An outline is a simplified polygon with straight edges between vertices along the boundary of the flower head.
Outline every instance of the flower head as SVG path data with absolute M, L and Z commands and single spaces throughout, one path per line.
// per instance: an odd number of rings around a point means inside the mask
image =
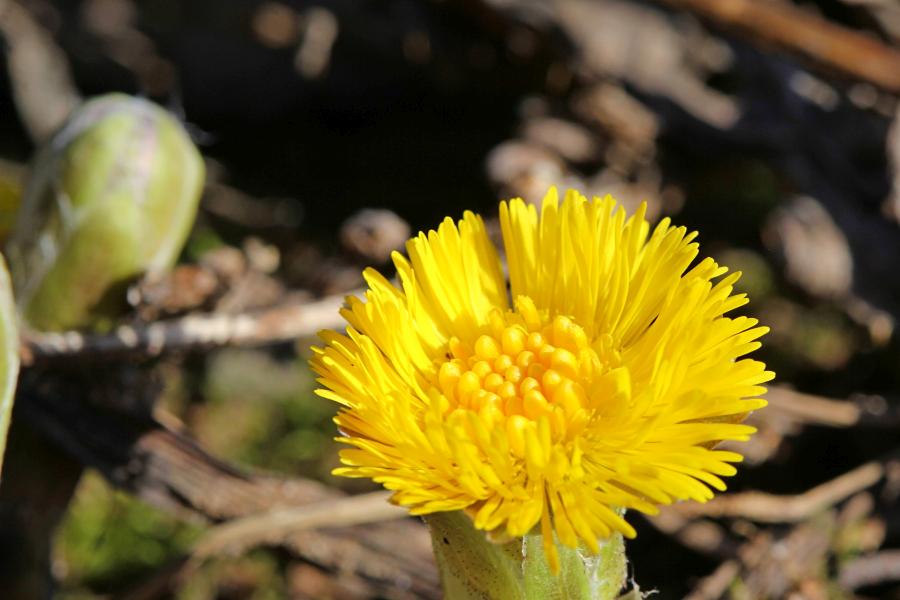
M 731 295 L 738 276 L 707 257 L 697 263 L 696 234 L 663 220 L 651 231 L 642 207 L 630 219 L 612 197 L 590 200 L 571 190 L 561 204 L 552 188 L 540 211 L 518 199 L 499 205 L 509 275 L 508 290 L 499 258 L 480 217 L 468 212 L 458 224 L 447 218 L 438 229 L 408 241 L 408 259 L 395 253 L 399 289 L 371 268 L 364 273 L 369 287 L 364 300 L 348 297 L 346 334 L 322 332 L 325 348 L 316 348 L 312 364 L 323 387 L 318 393 L 343 405 L 336 419 L 346 445 L 337 475 L 372 478 L 394 492 L 393 501 L 418 514 L 465 509 L 477 527 L 503 537 L 521 537 L 539 525 L 551 566 L 556 560 L 555 539 L 572 548 L 581 542 L 596 553 L 599 540 L 615 532 L 634 536 L 620 509 L 656 512 L 656 506 L 682 499 L 707 500 L 726 487 L 720 477 L 734 474 L 741 455 L 714 448 L 722 440 L 746 440 L 755 429 L 740 423 L 749 411 L 765 406 L 761 384 L 774 377 L 761 362 L 741 357 L 758 348 L 767 329 L 751 318 L 724 316 L 747 302 L 745 294 Z

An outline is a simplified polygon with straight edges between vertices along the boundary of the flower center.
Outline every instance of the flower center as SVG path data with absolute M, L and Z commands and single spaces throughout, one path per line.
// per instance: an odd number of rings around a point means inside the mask
M 489 428 L 504 421 L 511 432 L 530 427 L 546 416 L 555 439 L 568 437 L 581 431 L 596 407 L 592 401 L 592 382 L 607 369 L 604 362 L 592 347 L 584 330 L 567 317 L 542 318 L 529 299 L 520 297 L 515 311 L 506 312 L 494 311 L 490 317 L 489 333 L 481 335 L 472 343 L 466 343 L 455 337 L 449 341 L 448 358 L 439 368 L 437 384 L 449 403 L 448 412 L 460 409 L 476 412 Z

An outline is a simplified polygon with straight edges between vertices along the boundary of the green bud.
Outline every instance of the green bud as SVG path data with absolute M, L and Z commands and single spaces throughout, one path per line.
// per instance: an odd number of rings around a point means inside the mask
M 111 94 L 91 100 L 75 110 L 67 122 L 36 156 L 7 250 L 18 309 L 27 325 L 38 330 L 57 330 L 108 325 L 122 312 L 125 285 L 145 272 L 169 269 L 178 257 L 195 218 L 204 178 L 204 168 L 201 156 L 180 123 L 166 111 L 149 101 L 120 94 Z

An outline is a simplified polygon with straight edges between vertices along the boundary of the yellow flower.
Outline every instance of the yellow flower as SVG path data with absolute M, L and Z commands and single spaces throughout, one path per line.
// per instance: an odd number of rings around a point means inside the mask
M 395 253 L 399 289 L 371 268 L 364 273 L 369 287 L 364 301 L 351 296 L 343 313 L 349 324 L 346 335 L 323 331 L 324 348 L 314 348 L 313 368 L 320 376 L 320 395 L 344 406 L 335 419 L 346 443 L 336 475 L 371 478 L 394 492 L 393 501 L 420 515 L 441 511 L 466 510 L 476 527 L 500 537 L 522 537 L 539 524 L 549 563 L 558 568 L 555 539 L 572 548 L 581 542 L 596 553 L 599 541 L 617 531 L 631 538 L 635 531 L 622 517 L 622 508 L 654 513 L 657 505 L 684 499 L 706 501 L 725 486 L 720 477 L 733 475 L 741 455 L 713 448 L 721 440 L 746 440 L 755 429 L 740 423 L 749 411 L 765 406 L 760 385 L 773 377 L 763 363 L 741 357 L 761 346 L 756 340 L 768 331 L 753 318 L 722 316 L 747 303 L 745 294 L 731 295 L 738 276 L 707 257 L 690 268 L 699 253 L 694 234 L 663 219 L 651 232 L 642 207 L 630 219 L 611 197 L 590 201 L 571 190 L 560 205 L 555 188 L 550 190 L 540 211 L 518 199 L 499 205 L 510 286 L 506 287 L 500 259 L 479 216 L 467 212 L 458 224 L 447 218 L 436 230 L 408 241 L 409 260 Z

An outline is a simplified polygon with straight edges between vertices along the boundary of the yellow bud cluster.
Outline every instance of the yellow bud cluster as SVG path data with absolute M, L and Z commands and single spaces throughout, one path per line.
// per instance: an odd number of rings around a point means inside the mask
M 491 319 L 490 333 L 482 334 L 469 345 L 454 337 L 449 343 L 449 359 L 438 368 L 437 385 L 448 401 L 447 411 L 466 410 L 476 412 L 488 428 L 505 424 L 512 451 L 521 457 L 525 452 L 525 431 L 544 417 L 548 418 L 553 439 L 560 440 L 579 434 L 586 424 L 592 404 L 587 394 L 593 377 L 602 373 L 604 368 L 599 356 L 590 346 L 585 331 L 566 316 L 557 316 L 543 325 L 533 306 L 520 307 L 523 314 L 494 312 Z

